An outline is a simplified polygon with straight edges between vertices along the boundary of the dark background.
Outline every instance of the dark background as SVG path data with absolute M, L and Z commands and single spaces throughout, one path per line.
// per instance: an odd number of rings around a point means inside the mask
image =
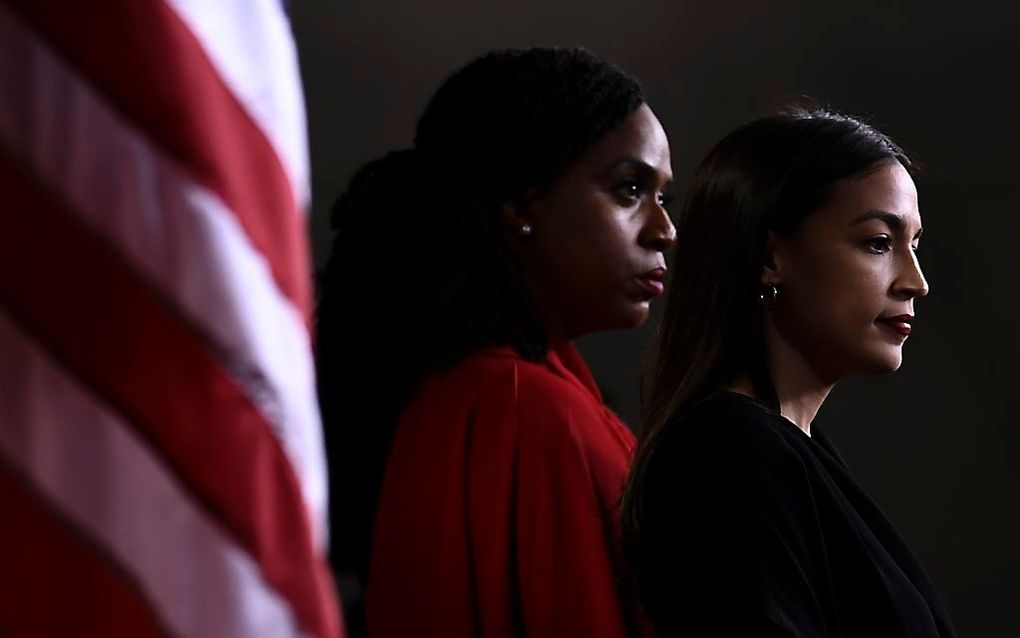
M 312 229 L 316 260 L 321 265 L 329 248 L 328 207 L 360 164 L 411 142 L 414 122 L 434 89 L 454 69 L 491 48 L 536 45 L 585 45 L 636 74 L 670 136 L 679 196 L 694 168 L 715 141 L 734 127 L 804 94 L 841 110 L 864 115 L 904 144 L 927 167 L 919 185 L 925 232 L 920 255 L 933 291 L 921 303 L 903 367 L 897 374 L 843 381 L 823 408 L 818 421 L 837 441 L 858 477 L 906 537 L 939 586 L 963 637 L 1020 637 L 1020 433 L 1010 409 L 1016 398 L 1018 266 L 1013 249 L 1020 236 L 1017 200 L 1020 132 L 1020 23 L 1014 3 L 940 3 L 743 1 L 690 2 L 520 1 L 513 3 L 319 0 L 291 4 L 303 72 L 309 118 L 314 202 Z M 590 336 L 580 344 L 614 407 L 632 424 L 637 420 L 639 376 L 651 325 L 639 331 Z M 372 299 L 364 299 L 357 311 L 372 312 Z M 380 242 L 379 259 L 394 259 Z

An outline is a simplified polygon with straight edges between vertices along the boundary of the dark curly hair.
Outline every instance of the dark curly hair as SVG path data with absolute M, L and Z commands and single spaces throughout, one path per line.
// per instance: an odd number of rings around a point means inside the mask
M 391 153 L 362 167 L 334 206 L 331 221 L 336 234 L 328 262 L 320 276 L 317 325 L 319 394 L 323 411 L 332 490 L 332 558 L 335 569 L 364 578 L 369 564 L 371 527 L 389 445 L 400 414 L 424 375 L 455 364 L 474 350 L 491 345 L 511 345 L 530 361 L 547 355 L 547 338 L 534 313 L 529 295 L 504 244 L 500 213 L 503 204 L 550 185 L 581 152 L 600 139 L 645 101 L 639 84 L 633 77 L 584 49 L 537 48 L 493 52 L 466 65 L 439 88 L 417 124 L 414 148 Z

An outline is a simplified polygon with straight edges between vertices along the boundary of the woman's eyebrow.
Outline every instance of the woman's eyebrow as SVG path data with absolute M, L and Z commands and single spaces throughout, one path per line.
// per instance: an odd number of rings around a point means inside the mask
M 863 222 L 875 219 L 881 220 L 885 223 L 896 233 L 904 233 L 906 224 L 902 216 L 896 214 L 888 211 L 880 210 L 871 210 L 855 218 L 850 225 L 856 225 Z M 913 239 L 918 239 L 924 230 L 919 228 Z
M 601 173 L 605 175 L 619 168 L 624 167 L 634 168 L 642 177 L 656 177 L 660 174 L 657 168 L 638 158 L 628 156 L 616 160 L 610 163 Z M 673 181 L 672 174 L 669 174 L 665 182 L 666 186 L 672 185 Z

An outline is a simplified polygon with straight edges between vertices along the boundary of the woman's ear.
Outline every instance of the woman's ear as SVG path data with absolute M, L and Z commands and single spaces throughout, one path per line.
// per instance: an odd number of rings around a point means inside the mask
M 783 270 L 782 265 L 786 260 L 785 255 L 786 243 L 781 237 L 777 236 L 774 232 L 770 231 L 768 235 L 763 263 L 761 278 L 761 282 L 762 286 L 779 286 L 782 282 Z
M 510 235 L 523 239 L 531 236 L 534 231 L 537 192 L 533 189 L 529 189 L 523 196 L 506 201 L 501 208 L 501 218 L 504 228 Z

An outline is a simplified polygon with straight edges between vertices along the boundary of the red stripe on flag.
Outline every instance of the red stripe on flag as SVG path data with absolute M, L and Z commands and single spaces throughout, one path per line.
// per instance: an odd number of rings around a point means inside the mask
M 68 63 L 82 71 L 85 80 L 103 92 L 147 136 L 183 164 L 197 182 L 217 194 L 238 219 L 256 249 L 266 257 L 278 286 L 291 299 L 309 325 L 311 313 L 311 283 L 304 218 L 298 211 L 296 193 L 273 146 L 221 78 L 192 32 L 162 0 L 108 0 L 100 6 L 85 2 L 59 2 L 51 0 L 4 0 L 31 24 Z
M 0 185 L 9 212 L 0 223 L 0 300 L 18 321 L 88 386 L 118 410 L 152 445 L 209 513 L 224 524 L 234 538 L 259 564 L 267 582 L 290 603 L 300 626 L 319 636 L 334 636 L 340 632 L 331 576 L 313 550 L 308 520 L 296 476 L 268 423 L 220 366 L 203 341 L 183 323 L 183 319 L 124 262 L 1 152 Z
M 74 526 L 58 517 L 41 496 L 28 488 L 24 479 L 0 462 L 0 497 L 4 519 L 0 543 L 0 636 L 136 636 L 140 638 L 166 635 L 150 606 L 127 575 L 111 563 L 101 550 L 85 539 Z

